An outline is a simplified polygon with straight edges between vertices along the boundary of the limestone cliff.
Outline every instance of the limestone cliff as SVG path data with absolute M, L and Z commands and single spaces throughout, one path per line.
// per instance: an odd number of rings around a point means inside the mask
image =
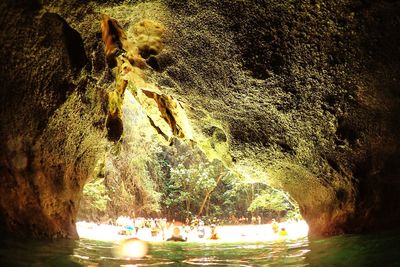
M 398 136 L 400 132 L 399 108 L 400 36 L 397 29 L 400 25 L 400 1 L 266 1 L 153 1 L 113 3 L 67 1 L 15 3 L 11 1 L 2 2 L 0 11 L 1 57 L 1 149 L 0 160 L 1 190 L 0 220 L 3 230 L 37 236 L 73 236 L 75 232 L 73 225 L 82 186 L 109 142 L 123 138 L 123 125 L 115 132 L 105 123 L 110 110 L 110 95 L 121 72 L 112 72 L 106 63 L 100 25 L 103 13 L 117 20 L 125 32 L 127 41 L 138 37 L 137 23 L 144 20 L 157 22 L 164 27 L 162 46 L 157 53 L 142 48 L 136 56 L 141 58 L 140 81 L 135 76 L 125 77 L 128 90 L 144 94 L 143 98 L 153 103 L 152 112 L 164 118 L 159 123 L 150 116 L 149 122 L 170 140 L 171 136 L 184 137 L 201 147 L 211 157 L 220 158 L 227 166 L 253 179 L 262 179 L 289 192 L 299 205 L 314 235 L 324 235 L 370 231 L 379 228 L 396 226 L 400 221 L 400 206 L 398 201 L 400 165 Z M 171 116 L 176 117 L 167 104 L 161 106 L 157 99 L 174 99 L 174 105 L 182 108 L 184 120 L 172 127 Z M 190 134 L 179 134 L 177 126 Z
M 74 29 L 58 14 L 44 10 L 32 1 L 17 3 L 4 1 L 0 4 L 1 66 L 0 75 L 1 79 L 0 174 L 1 179 L 0 222 L 2 232 L 11 233 L 18 236 L 28 236 L 43 238 L 77 237 L 75 226 L 75 218 L 83 185 L 96 161 L 99 151 L 104 151 L 101 132 L 104 122 L 104 116 L 101 110 L 101 93 L 104 89 L 96 87 L 95 76 L 88 77 L 88 72 L 92 66 L 89 60 L 81 34 Z

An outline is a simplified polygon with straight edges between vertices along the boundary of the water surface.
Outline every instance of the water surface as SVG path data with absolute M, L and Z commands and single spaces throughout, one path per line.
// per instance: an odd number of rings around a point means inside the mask
M 0 242 L 0 266 L 31 266 L 35 267 L 44 266 L 99 266 L 103 267 L 126 266 L 197 266 L 201 265 L 212 266 L 356 266 L 400 266 L 400 231 L 361 236 L 357 235 L 345 235 L 319 240 L 310 241 L 306 238 L 263 242 L 239 242 L 233 243 L 211 242 L 202 243 L 166 242 L 151 242 L 149 254 L 145 259 L 135 260 L 118 259 L 113 255 L 112 250 L 114 243 L 82 239 L 78 241 L 63 241 L 49 242 L 5 240 Z

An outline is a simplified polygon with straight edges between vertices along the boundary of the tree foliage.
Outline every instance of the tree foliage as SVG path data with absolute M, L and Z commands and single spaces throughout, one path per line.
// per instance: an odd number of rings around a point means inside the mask
M 218 176 L 227 172 L 221 163 L 217 161 L 209 162 L 201 151 L 197 149 L 193 149 L 184 144 L 177 142 L 174 149 L 171 148 L 166 159 L 166 168 L 167 178 L 164 182 L 164 190 L 163 194 L 164 212 L 172 216 L 183 217 L 196 214 L 199 210 L 207 195 L 211 194 L 213 190 L 217 187 Z
M 249 211 L 254 212 L 258 210 L 275 211 L 281 211 L 288 210 L 291 208 L 290 204 L 287 200 L 283 192 L 275 190 L 264 190 L 259 193 L 251 203 L 248 209 Z
M 88 201 L 93 209 L 96 210 L 101 211 L 105 211 L 107 207 L 107 203 L 110 199 L 108 195 L 107 194 L 106 188 L 104 184 L 104 179 L 98 179 L 91 182 L 87 183 L 83 190 L 83 194 L 88 198 Z

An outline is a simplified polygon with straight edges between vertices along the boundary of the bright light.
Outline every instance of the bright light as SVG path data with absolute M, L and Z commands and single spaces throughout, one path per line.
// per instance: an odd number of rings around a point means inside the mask
M 300 221 L 291 221 L 279 223 L 279 229 L 285 228 L 288 236 L 281 236 L 277 233 L 274 233 L 270 224 L 252 225 L 227 225 L 217 226 L 216 231 L 219 237 L 218 241 L 212 240 L 206 240 L 211 234 L 210 226 L 206 226 L 205 238 L 199 238 L 197 231 L 191 231 L 186 234 L 182 231 L 190 242 L 240 242 L 247 241 L 251 242 L 258 241 L 265 241 L 281 239 L 294 239 L 308 236 L 308 226 L 306 222 L 302 220 Z M 118 226 L 104 225 L 100 225 L 78 222 L 77 229 L 80 237 L 90 239 L 119 242 L 119 245 L 114 249 L 118 258 L 126 258 L 143 257 L 147 252 L 147 243 L 144 241 L 163 241 L 162 236 L 153 237 L 149 228 L 139 229 L 137 236 L 142 240 L 134 239 L 126 239 L 127 236 L 117 234 L 123 228 Z M 165 231 L 165 238 L 172 236 L 172 229 Z
M 121 241 L 120 243 L 116 248 L 115 246 L 114 252 L 115 256 L 119 258 L 131 259 L 134 258 L 140 258 L 145 257 L 148 251 L 148 247 L 147 242 L 134 238 L 132 238 Z

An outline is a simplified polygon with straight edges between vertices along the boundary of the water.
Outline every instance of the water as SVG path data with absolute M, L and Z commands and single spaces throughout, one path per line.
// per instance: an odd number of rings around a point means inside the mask
M 126 266 L 194 266 L 198 265 L 217 266 L 353 266 L 357 267 L 380 266 L 400 266 L 400 232 L 396 231 L 364 236 L 354 235 L 348 235 L 310 241 L 306 238 L 290 240 L 263 242 L 229 243 L 212 242 L 204 243 L 156 242 L 150 243 L 150 253 L 145 259 L 137 260 L 127 260 L 115 258 L 112 253 L 113 243 L 82 239 L 78 241 L 65 241 L 49 242 L 27 241 L 4 240 L 0 242 L 0 266 L 31 266 L 35 267 L 54 266 L 99 266 L 103 267 Z

